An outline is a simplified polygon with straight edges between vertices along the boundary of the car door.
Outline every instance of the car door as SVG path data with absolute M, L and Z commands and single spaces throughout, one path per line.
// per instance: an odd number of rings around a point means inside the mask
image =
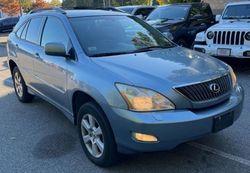
M 35 17 L 30 20 L 23 25 L 24 28 L 21 27 L 16 34 L 18 38 L 16 40 L 15 44 L 15 48 L 16 54 L 18 58 L 19 67 L 27 85 L 33 86 L 34 84 L 34 75 L 33 70 L 34 66 L 34 58 L 36 58 L 36 53 L 40 48 L 40 42 L 39 38 L 43 21 L 43 17 Z
M 37 89 L 49 99 L 56 104 L 61 107 L 65 107 L 67 102 L 67 96 L 66 92 L 67 86 L 67 68 L 69 59 L 59 56 L 53 56 L 45 54 L 44 48 L 47 43 L 62 43 L 65 47 L 68 52 L 72 48 L 71 43 L 69 37 L 63 24 L 58 17 L 49 16 L 46 20 L 41 37 L 41 45 L 42 49 L 37 53 L 37 57 L 34 61 L 34 72 L 37 79 Z

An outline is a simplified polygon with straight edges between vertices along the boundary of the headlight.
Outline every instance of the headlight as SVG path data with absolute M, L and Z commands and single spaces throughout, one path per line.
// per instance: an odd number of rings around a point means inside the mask
M 245 39 L 249 41 L 250 41 L 250 32 L 247 32 L 245 35 Z
M 116 84 L 116 86 L 124 99 L 126 102 L 128 106 L 129 110 L 136 111 L 153 111 L 166 110 L 170 110 L 175 109 L 175 105 L 169 100 L 167 98 L 156 92 L 151 90 L 123 84 Z
M 210 39 L 212 39 L 214 37 L 214 33 L 211 31 L 210 30 L 207 34 L 207 38 Z
M 229 66 L 230 76 L 231 76 L 232 84 L 233 88 L 234 88 L 237 82 L 237 78 L 232 68 Z

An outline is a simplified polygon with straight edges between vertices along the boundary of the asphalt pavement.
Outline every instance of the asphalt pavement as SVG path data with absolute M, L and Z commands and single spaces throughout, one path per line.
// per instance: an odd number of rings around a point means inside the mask
M 238 80 L 245 89 L 245 100 L 242 114 L 238 121 L 232 126 L 218 133 L 209 135 L 201 139 L 183 144 L 170 151 L 140 154 L 124 156 L 118 165 L 111 168 L 101 168 L 94 165 L 88 160 L 83 152 L 79 142 L 76 129 L 66 117 L 57 109 L 50 104 L 39 98 L 35 98 L 33 102 L 29 104 L 23 104 L 18 101 L 13 90 L 12 83 L 6 61 L 6 52 L 4 47 L 0 45 L 0 173 L 31 173 L 36 172 L 57 173 L 78 173 L 82 172 L 86 173 L 103 172 L 141 172 L 145 173 L 149 172 L 192 173 L 250 173 L 250 109 L 249 105 L 250 101 L 250 60 L 226 60 L 235 70 L 238 76 Z

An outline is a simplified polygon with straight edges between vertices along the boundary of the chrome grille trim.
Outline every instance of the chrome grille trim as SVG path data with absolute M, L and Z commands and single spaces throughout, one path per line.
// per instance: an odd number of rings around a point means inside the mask
M 176 90 L 184 96 L 191 100 L 193 102 L 205 102 L 207 101 L 216 99 L 227 94 L 231 91 L 232 87 L 230 75 L 228 74 L 227 74 L 220 77 L 214 79 L 199 83 L 192 84 L 184 86 L 176 87 L 175 90 Z M 220 92 L 216 93 L 212 92 L 209 88 L 210 85 L 214 83 L 217 83 L 220 87 Z
M 247 32 L 241 31 L 215 31 L 214 33 L 213 44 L 231 45 L 244 45 L 244 37 L 246 33 Z

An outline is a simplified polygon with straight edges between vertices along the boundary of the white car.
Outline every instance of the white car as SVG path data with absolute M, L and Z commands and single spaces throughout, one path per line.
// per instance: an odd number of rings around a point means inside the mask
M 246 58 L 250 58 L 250 1 L 243 2 L 231 3 L 227 4 L 222 15 L 216 15 L 216 19 L 219 23 L 209 28 L 204 32 L 201 32 L 196 35 L 194 46 L 194 50 L 218 57 L 223 57 Z

